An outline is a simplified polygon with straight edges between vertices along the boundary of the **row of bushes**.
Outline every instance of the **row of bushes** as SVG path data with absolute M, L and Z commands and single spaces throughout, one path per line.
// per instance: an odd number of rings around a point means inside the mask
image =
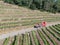
M 52 39 L 48 33 L 47 35 L 47 30 L 42 28 L 43 33 L 46 35 L 53 44 L 53 45 L 57 45 L 56 41 L 55 41 L 53 37 Z
M 23 34 L 20 35 L 19 34 L 14 36 L 14 39 L 9 37 L 9 38 L 7 38 L 4 40 L 3 45 L 8 45 L 8 44 L 11 44 L 11 45 L 18 45 L 19 44 L 19 45 L 42 45 L 43 43 L 44 45 L 50 45 L 52 43 L 53 45 L 58 45 L 57 41 L 60 41 L 60 37 L 58 36 L 59 34 L 57 34 L 58 32 L 56 33 L 55 31 L 53 31 L 55 28 L 56 25 L 53 25 L 48 27 L 45 27 L 37 30 L 39 30 L 31 31 L 31 32 L 26 32 Z M 53 39 L 57 39 L 57 41 Z M 54 34 L 53 32 L 55 32 Z M 11 39 L 13 40 L 11 41 Z M 59 31 L 57 30 L 58 28 L 56 30 Z M 50 40 L 50 41 L 47 40 Z M 59 25 L 60 26 L 60 24 Z M 51 43 L 50 42 L 51 41 Z M 54 26 L 54 27 L 53 27 Z M 57 26 L 58 27 L 58 26 Z M 54 29 L 53 28 L 54 28 Z M 46 37 L 47 37 L 47 38 Z M 11 41 L 11 42 L 10 41 Z M 43 41 L 43 42 L 42 41 Z M 41 43 L 42 42 L 42 43 Z
M 60 41 L 60 37 L 52 31 L 46 27 L 46 30 L 52 34 L 56 39 Z

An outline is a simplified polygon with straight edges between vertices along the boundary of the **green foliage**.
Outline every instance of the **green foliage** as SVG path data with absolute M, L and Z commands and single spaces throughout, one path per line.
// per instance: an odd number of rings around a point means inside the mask
M 42 28 L 43 33 L 45 34 L 54 45 L 57 45 L 56 41 L 53 40 L 50 36 L 50 35 L 46 33 L 46 30 Z
M 42 33 L 42 32 L 38 30 L 38 32 L 45 45 L 49 45 L 49 43 L 45 37 Z
M 19 40 L 17 35 L 16 38 L 14 45 L 18 45 L 18 42 Z
M 60 0 L 58 0 L 57 3 L 57 11 L 60 12 Z
M 31 4 L 33 5 L 30 5 L 30 8 L 34 10 L 36 9 L 36 5 L 35 4 Z
M 39 45 L 38 38 L 37 40 L 36 34 L 33 30 L 32 33 L 32 34 L 36 45 Z
M 5 0 L 3 1 L 9 3 L 14 4 L 14 1 L 12 0 Z
M 4 45 L 8 45 L 9 39 L 10 38 L 6 38 L 3 44 Z
M 53 34 L 55 33 L 46 27 L 46 30 L 50 32 L 56 39 L 60 41 L 60 38 L 57 34 Z
M 59 36 L 56 34 L 57 33 L 60 34 L 58 30 L 60 30 L 60 28 L 59 28 L 60 24 L 57 25 L 52 25 L 53 26 L 43 27 L 43 28 L 38 29 L 34 31 L 34 30 L 30 32 L 26 32 L 24 34 L 18 34 L 17 36 L 14 36 L 14 39 L 12 39 L 11 37 L 7 38 L 4 40 L 3 45 L 9 45 L 10 44 L 10 45 L 41 45 L 44 44 L 44 45 L 50 45 L 52 43 L 53 45 L 58 45 L 59 44 L 59 42 L 58 43 L 56 41 L 60 41 L 60 37 L 59 37 L 60 35 Z M 40 41 L 44 41 L 42 43 Z M 56 32 L 56 33 L 53 32 Z M 54 40 L 57 39 L 57 40 Z M 55 29 L 55 28 L 57 28 Z M 39 34 L 37 35 L 37 34 Z M 39 38 L 39 37 L 41 37 Z M 50 39 L 48 40 L 48 39 Z M 50 42 L 51 41 L 51 43 Z M 58 32 L 57 31 L 58 31 Z M 37 37 L 38 37 L 38 38 Z M 47 38 L 46 38 L 47 37 Z M 12 39 L 12 40 L 11 40 Z M 49 40 L 50 40 L 50 41 Z M 11 42 L 11 43 L 10 43 Z M 40 42 L 40 43 L 39 43 Z M 40 43 L 41 43 L 41 44 Z
M 13 45 L 17 45 L 18 43 L 18 36 L 16 36 L 15 35 L 14 40 L 12 44 Z
M 58 12 L 56 11 L 60 12 L 60 0 L 54 1 L 56 0 L 4 0 L 4 2 L 15 4 L 21 6 L 25 6 L 30 8 L 34 10 L 35 9 L 40 9 L 44 10 L 55 13 Z

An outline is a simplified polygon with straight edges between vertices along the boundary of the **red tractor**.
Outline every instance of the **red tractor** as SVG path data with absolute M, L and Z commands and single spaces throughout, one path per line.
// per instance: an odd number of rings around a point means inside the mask
M 44 20 L 42 23 L 43 28 L 44 27 L 46 27 L 46 22 Z

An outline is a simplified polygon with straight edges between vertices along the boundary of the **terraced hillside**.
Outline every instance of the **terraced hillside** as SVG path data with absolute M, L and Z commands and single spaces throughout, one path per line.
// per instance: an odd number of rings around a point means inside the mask
M 22 7 L 21 7 L 14 5 L 5 3 L 2 1 L 0 1 L 0 31 L 1 33 L 0 34 L 3 33 L 5 33 L 12 30 L 12 31 L 15 30 L 19 30 L 23 28 L 24 28 L 24 29 L 28 27 L 32 27 L 35 23 L 41 23 L 39 22 L 44 21 L 51 22 L 60 21 L 60 14 L 57 13 L 55 14 L 47 12 L 43 12 L 36 10 L 32 10 Z M 2 30 L 3 31 L 1 31 L 1 30 Z M 7 31 L 6 32 L 6 30 L 7 30 Z
M 35 30 L 34 30 L 30 32 L 26 32 L 25 34 L 20 34 L 19 36 L 19 34 L 13 37 L 6 38 L 6 39 L 0 42 L 0 45 L 60 45 L 60 24 L 55 24 L 57 25 L 53 25 L 51 26 L 45 27 Z

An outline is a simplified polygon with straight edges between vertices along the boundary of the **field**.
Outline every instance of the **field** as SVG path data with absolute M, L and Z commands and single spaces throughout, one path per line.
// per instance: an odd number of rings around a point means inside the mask
M 0 35 L 5 34 L 16 31 L 23 29 L 25 30 L 26 28 L 30 28 L 31 26 L 31 28 L 37 23 L 42 23 L 40 22 L 45 21 L 49 24 L 50 22 L 50 25 L 52 21 L 52 25 L 53 24 L 57 22 L 59 22 L 60 23 L 60 13 L 53 14 L 53 13 L 42 11 L 42 12 L 38 10 L 32 10 L 25 7 L 21 7 L 19 6 L 6 3 L 5 3 L 2 1 L 0 1 Z M 60 45 L 60 24 L 56 24 L 57 25 L 54 25 L 49 26 L 40 28 L 36 30 L 33 30 L 29 32 L 25 32 L 25 34 L 19 34 L 15 36 L 11 37 L 1 40 L 0 41 L 0 45 Z
M 54 25 L 46 27 L 41 28 L 36 30 L 32 30 L 31 32 L 25 32 L 25 34 L 20 34 L 19 36 L 19 34 L 13 37 L 11 37 L 7 38 L 0 42 L 1 45 L 60 45 L 60 24 L 55 24 L 57 25 Z
M 11 32 L 11 29 L 13 31 L 23 29 L 30 27 L 32 27 L 37 23 L 41 23 L 43 21 L 49 22 L 53 22 L 60 21 L 60 14 L 58 13 L 55 14 L 43 11 L 43 12 L 36 10 L 31 10 L 24 7 L 20 7 L 15 5 L 5 3 L 2 1 L 0 1 L 0 34 L 4 33 Z

